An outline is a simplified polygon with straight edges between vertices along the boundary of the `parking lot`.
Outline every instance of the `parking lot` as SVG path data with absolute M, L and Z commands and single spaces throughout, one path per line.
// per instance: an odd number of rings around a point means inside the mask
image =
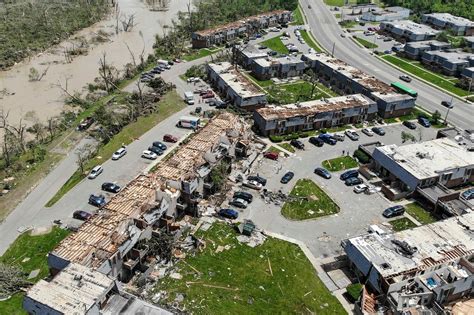
M 314 169 L 321 166 L 321 162 L 327 159 L 331 159 L 342 155 L 342 151 L 352 153 L 357 149 L 359 144 L 377 141 L 387 144 L 401 144 L 401 131 L 407 131 L 412 132 L 418 139 L 420 135 L 418 131 L 410 131 L 400 124 L 383 127 L 386 132 L 385 136 L 374 135 L 372 138 L 358 131 L 361 138 L 357 141 L 353 141 L 346 137 L 344 141 L 333 146 L 325 144 L 321 147 L 314 146 L 304 139 L 305 150 L 298 150 L 292 155 L 286 158 L 281 158 L 277 161 L 261 158 L 255 166 L 251 174 L 258 174 L 268 180 L 265 188 L 275 192 L 279 190 L 285 193 L 289 193 L 298 179 L 303 178 L 309 178 L 319 185 L 340 207 L 340 212 L 334 215 L 303 221 L 291 221 L 283 217 L 280 213 L 282 205 L 266 204 L 255 190 L 243 189 L 254 194 L 254 200 L 240 215 L 241 219 L 251 219 L 261 228 L 303 241 L 308 246 L 315 256 L 323 258 L 341 253 L 340 241 L 349 237 L 361 234 L 367 231 L 368 225 L 388 221 L 381 214 L 384 209 L 395 204 L 386 199 L 380 192 L 370 195 L 353 193 L 353 187 L 345 186 L 344 182 L 340 180 L 339 176 L 343 171 L 332 173 L 332 178 L 327 180 L 313 173 Z M 418 125 L 416 129 L 421 130 L 421 136 L 423 141 L 435 139 L 437 129 L 431 128 L 424 128 Z M 287 170 L 295 173 L 295 177 L 287 184 L 281 184 L 280 179 Z

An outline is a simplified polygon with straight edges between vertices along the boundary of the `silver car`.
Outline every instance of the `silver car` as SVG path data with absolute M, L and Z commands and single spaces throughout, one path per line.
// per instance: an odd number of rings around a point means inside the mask
M 103 169 L 101 165 L 97 165 L 99 166 L 95 166 L 90 172 L 88 176 L 89 179 L 94 179 L 98 176 L 103 172 Z

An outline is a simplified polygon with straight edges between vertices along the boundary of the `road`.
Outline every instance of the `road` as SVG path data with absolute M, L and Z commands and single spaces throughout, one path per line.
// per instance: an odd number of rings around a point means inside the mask
M 329 9 L 321 0 L 300 0 L 301 6 L 307 18 L 307 20 L 313 34 L 318 41 L 326 50 L 331 52 L 334 44 L 334 55 L 338 58 L 383 81 L 389 83 L 395 81 L 399 81 L 398 76 L 404 73 L 385 63 L 369 53 L 369 50 L 362 48 L 354 43 L 351 39 L 341 37 L 342 30 L 337 23 L 333 13 Z M 409 86 L 418 92 L 417 104 L 432 112 L 436 110 L 441 111 L 443 118 L 446 113 L 447 109 L 441 105 L 441 101 L 446 100 L 450 100 L 451 96 L 415 78 L 414 77 Z M 456 99 L 453 100 L 455 108 L 451 110 L 448 117 L 448 121 L 453 124 L 464 129 L 471 128 L 474 124 L 474 106 Z M 311 9 L 307 8 L 310 4 Z

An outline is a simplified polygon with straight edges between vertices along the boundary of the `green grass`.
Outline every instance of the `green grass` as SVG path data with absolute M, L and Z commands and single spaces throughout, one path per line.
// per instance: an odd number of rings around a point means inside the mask
M 337 13 L 334 15 L 336 19 L 340 19 L 341 18 L 341 14 L 339 13 Z
M 403 217 L 404 218 L 396 219 L 388 222 L 391 224 L 391 225 L 394 231 L 400 231 L 413 228 L 417 226 L 414 222 L 407 218 Z
M 344 0 L 324 0 L 324 2 L 326 5 L 333 6 L 341 7 L 344 6 L 345 2 Z
M 422 224 L 427 224 L 432 223 L 437 221 L 435 217 L 428 211 L 423 208 L 417 203 L 413 203 L 407 204 L 405 207 L 408 214 L 409 214 L 419 222 Z
M 363 46 L 366 48 L 371 49 L 378 48 L 378 45 L 375 44 L 371 42 L 361 38 L 354 36 L 352 37 Z
M 250 79 L 252 81 L 257 85 L 261 87 L 262 88 L 266 88 L 271 86 L 274 85 L 273 81 L 271 79 L 267 80 L 260 80 L 256 78 L 251 75 L 246 75 L 246 77 Z
M 318 43 L 314 40 L 313 36 L 305 30 L 300 30 L 300 32 L 301 36 L 308 45 L 316 51 L 318 52 L 322 52 L 322 50 Z
M 340 157 L 323 161 L 322 164 L 323 167 L 330 171 L 339 171 L 354 168 L 358 166 L 358 165 L 357 161 L 353 158 L 349 156 L 342 156 Z
M 358 283 L 356 283 L 349 285 L 346 289 L 347 293 L 350 295 L 353 300 L 353 301 L 357 301 L 359 298 L 361 294 L 362 288 L 362 284 Z
M 24 296 L 26 294 L 22 292 L 20 293 L 13 294 L 11 298 L 5 301 L 0 301 L 0 315 L 27 315 L 28 313 L 24 310 L 22 305 Z
M 135 140 L 162 121 L 173 114 L 186 107 L 185 104 L 175 91 L 172 91 L 167 94 L 158 102 L 158 111 L 147 116 L 140 117 L 137 121 L 130 124 L 125 127 L 106 144 L 99 149 L 96 157 L 87 162 L 85 167 L 86 172 L 82 173 L 78 169 L 59 190 L 47 203 L 45 207 L 51 207 L 69 191 L 85 178 L 87 174 L 93 167 L 102 163 L 110 158 L 114 152 L 124 144 L 128 144 Z
M 338 23 L 342 26 L 340 27 L 347 28 L 351 28 L 358 24 L 356 21 L 352 20 L 343 20 L 345 21 L 341 21 Z
M 268 99 L 270 103 L 284 104 L 288 104 L 293 103 L 320 99 L 324 97 L 330 97 L 334 94 L 331 90 L 331 94 L 326 90 L 328 89 L 320 84 L 317 84 L 311 96 L 312 89 L 312 84 L 306 81 L 300 81 L 295 83 L 285 84 L 272 85 L 266 89 L 268 93 Z
M 293 153 L 295 152 L 295 148 L 289 143 L 281 143 L 277 145 L 281 147 L 284 149 L 289 152 Z
M 307 197 L 309 200 L 298 200 L 286 202 L 283 206 L 281 212 L 285 218 L 293 220 L 300 220 L 311 219 L 333 214 L 338 213 L 339 211 L 339 207 L 319 186 L 309 179 L 299 179 L 290 193 L 290 196 L 301 197 Z
M 283 152 L 283 151 L 275 146 L 270 146 L 270 148 L 265 151 L 267 152 L 278 153 L 278 154 L 282 152 Z
M 212 50 L 207 48 L 201 48 L 203 49 L 198 49 L 194 50 L 190 53 L 182 56 L 182 59 L 187 61 L 191 61 L 202 58 L 206 57 L 219 51 L 223 49 L 224 48 L 217 48 Z
M 263 45 L 272 50 L 282 54 L 288 54 L 289 52 L 287 48 L 283 43 L 280 38 L 281 35 L 277 35 L 279 36 L 274 37 L 262 42 L 261 45 Z
M 298 4 L 298 6 L 293 12 L 293 22 L 290 24 L 295 25 L 302 25 L 306 24 L 304 22 L 303 14 L 302 14 L 300 6 Z
M 183 302 L 187 312 L 198 314 L 289 314 L 315 313 L 320 314 L 342 314 L 346 313 L 336 298 L 327 289 L 321 281 L 313 267 L 298 246 L 278 239 L 268 238 L 263 244 L 253 248 L 237 241 L 235 232 L 230 226 L 216 223 L 206 232 L 198 231 L 196 236 L 203 239 L 206 243 L 205 249 L 178 262 L 175 266 L 183 277 L 179 280 L 174 280 L 167 277 L 158 281 L 150 296 L 163 289 L 168 293 L 167 298 L 159 302 L 168 303 L 173 302 L 178 294 L 183 294 L 185 298 Z M 230 249 L 216 253 L 217 246 L 230 246 Z
M 425 69 L 421 68 L 402 59 L 390 55 L 386 55 L 381 58 L 411 74 L 427 81 L 436 86 L 440 88 L 448 91 L 462 97 L 468 95 L 468 91 L 456 86 L 455 87 L 455 83 L 445 79 L 439 75 L 435 73 Z

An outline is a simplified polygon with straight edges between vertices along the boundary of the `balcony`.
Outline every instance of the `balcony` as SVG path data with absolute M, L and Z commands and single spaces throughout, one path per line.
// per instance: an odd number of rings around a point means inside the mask
M 136 259 L 128 258 L 123 264 L 124 268 L 129 270 L 132 271 L 137 265 L 139 261 L 140 260 Z

